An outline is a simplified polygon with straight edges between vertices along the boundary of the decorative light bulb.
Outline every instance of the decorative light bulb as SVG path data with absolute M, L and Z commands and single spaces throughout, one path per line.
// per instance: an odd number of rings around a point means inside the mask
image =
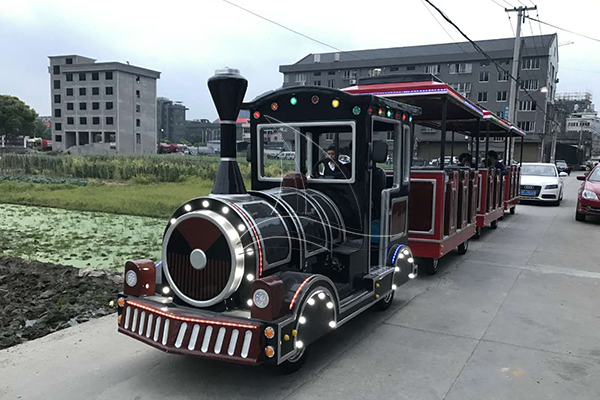
M 247 280 L 249 281 L 253 281 L 254 279 L 254 275 L 252 274 L 248 274 L 246 277 Z
M 192 208 L 191 205 L 187 204 L 184 206 L 184 210 L 187 212 L 191 211 Z
M 306 318 L 303 316 L 302 315 L 299 319 L 299 323 L 301 324 L 305 324 L 306 322 Z
M 326 296 L 323 292 L 322 292 L 318 294 L 318 298 L 322 300 L 324 300 Z

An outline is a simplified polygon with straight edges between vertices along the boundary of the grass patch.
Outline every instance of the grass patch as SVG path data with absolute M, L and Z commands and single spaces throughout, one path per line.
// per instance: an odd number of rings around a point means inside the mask
M 95 211 L 119 214 L 135 215 L 166 218 L 170 216 L 175 209 L 185 202 L 193 198 L 208 195 L 211 191 L 213 182 L 205 179 L 191 177 L 179 182 L 155 182 L 147 178 L 136 178 L 124 183 L 110 183 L 91 180 L 87 186 L 77 186 L 69 184 L 43 184 L 0 181 L 0 203 L 4 203 L 50 207 L 82 211 Z

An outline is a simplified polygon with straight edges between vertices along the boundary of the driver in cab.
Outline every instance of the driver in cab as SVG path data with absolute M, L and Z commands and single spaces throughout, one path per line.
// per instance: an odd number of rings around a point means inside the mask
M 337 157 L 335 146 L 331 146 L 327 148 L 325 157 L 316 163 L 313 169 L 315 171 L 313 176 L 314 178 L 335 179 L 346 179 L 349 177 L 348 172 L 344 166 L 340 163 Z

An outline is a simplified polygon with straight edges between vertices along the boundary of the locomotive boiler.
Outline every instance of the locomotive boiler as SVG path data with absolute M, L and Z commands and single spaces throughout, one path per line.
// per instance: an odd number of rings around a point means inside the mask
M 248 103 L 243 103 L 247 82 L 235 69 L 222 69 L 208 80 L 208 86 L 221 121 L 221 158 L 211 195 L 193 199 L 180 206 L 172 215 L 164 232 L 161 261 L 139 260 L 126 262 L 124 290 L 119 299 L 119 332 L 167 352 L 254 365 L 271 361 L 290 373 L 301 366 L 312 343 L 372 306 L 384 310 L 391 305 L 395 291 L 418 272 L 408 245 L 408 199 L 412 138 L 412 116 L 421 112 L 416 107 L 368 95 L 352 95 L 333 89 L 318 87 L 292 87 L 269 92 Z M 251 190 L 247 190 L 237 161 L 236 120 L 241 107 L 251 111 L 251 138 L 246 157 L 251 167 Z M 387 163 L 393 168 L 393 175 L 386 176 L 381 167 Z

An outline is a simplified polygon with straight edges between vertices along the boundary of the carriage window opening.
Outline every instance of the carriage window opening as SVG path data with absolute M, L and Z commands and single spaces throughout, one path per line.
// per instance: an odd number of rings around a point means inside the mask
M 401 123 L 394 123 L 384 122 L 380 120 L 373 120 L 373 141 L 387 141 L 388 145 L 388 153 L 387 160 L 383 163 L 378 163 L 376 167 L 389 171 L 393 171 L 394 175 L 393 181 L 395 185 L 400 185 L 402 178 L 401 172 L 403 169 L 403 161 L 405 158 L 402 153 L 404 147 L 402 139 Z
M 352 180 L 354 175 L 354 167 L 353 163 L 355 151 L 353 144 L 355 140 L 355 127 L 353 122 L 331 122 L 325 123 L 266 124 L 257 126 L 259 147 L 259 180 L 280 180 L 287 174 L 292 172 L 303 173 L 308 180 L 316 182 L 335 182 Z

